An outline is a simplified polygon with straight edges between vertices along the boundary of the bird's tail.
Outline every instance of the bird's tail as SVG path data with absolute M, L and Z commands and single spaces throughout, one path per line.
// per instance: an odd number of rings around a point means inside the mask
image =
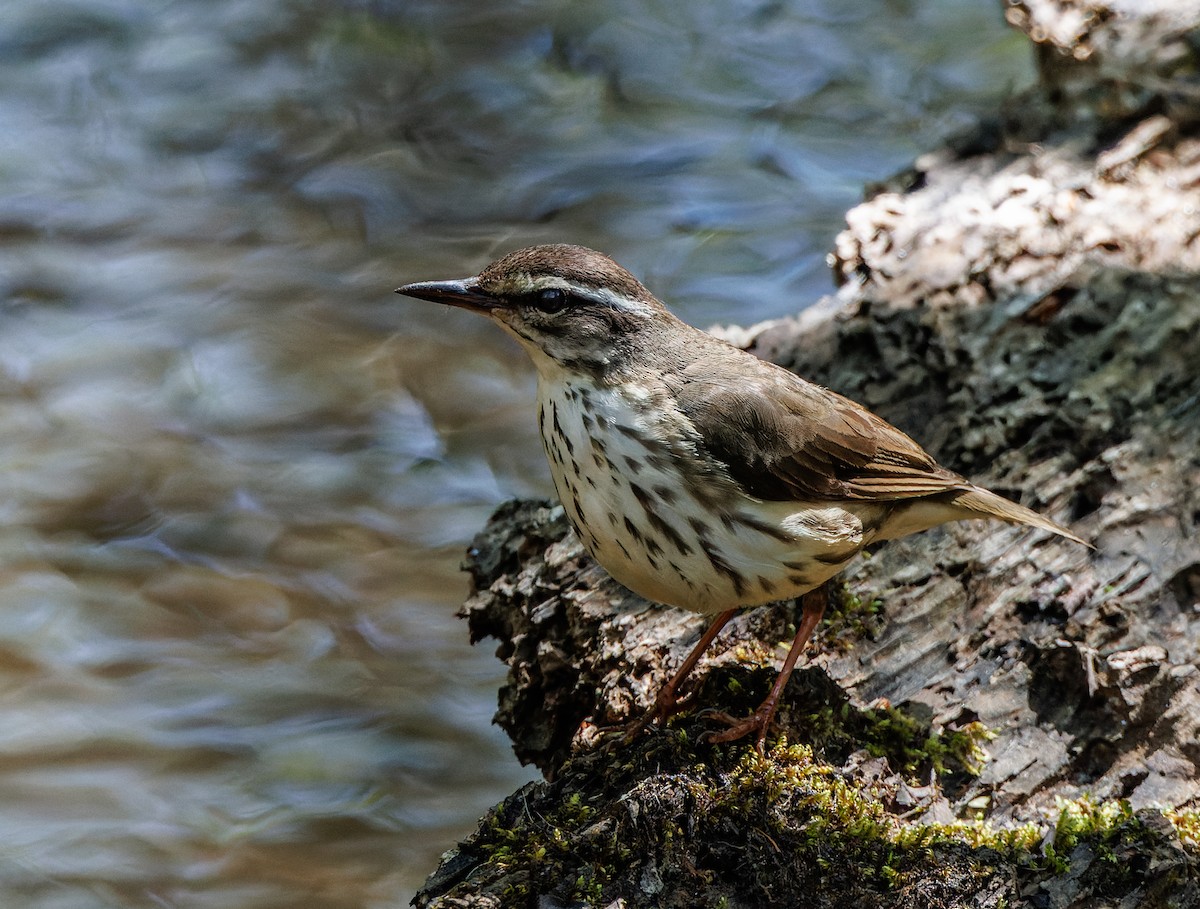
M 994 518 L 1011 523 L 1028 525 L 1049 531 L 1093 549 L 1091 544 L 1059 524 L 1022 505 L 1018 504 L 981 487 L 972 486 L 953 497 L 954 505 L 978 513 L 981 518 L 986 517 Z

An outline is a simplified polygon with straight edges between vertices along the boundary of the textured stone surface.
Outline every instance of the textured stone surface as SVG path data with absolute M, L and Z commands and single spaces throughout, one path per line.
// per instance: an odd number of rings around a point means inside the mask
M 706 726 L 693 716 L 622 751 L 596 730 L 641 711 L 702 630 L 703 619 L 646 603 L 619 587 L 586 557 L 553 503 L 511 503 L 482 532 L 468 560 L 477 591 L 465 608 L 474 638 L 495 637 L 511 670 L 497 713 L 522 759 L 536 763 L 554 782 L 532 785 L 498 808 L 417 899 L 424 906 L 506 906 L 504 894 L 526 894 L 529 905 L 720 905 L 851 905 L 1184 906 L 1198 903 L 1196 842 L 1180 835 L 1158 810 L 1200 808 L 1200 334 L 1200 149 L 1193 4 L 1008 3 L 1010 18 L 1043 45 L 1043 85 L 997 121 L 921 160 L 850 213 L 831 260 L 843 283 L 839 294 L 792 320 L 725 332 L 738 343 L 865 404 L 916 437 L 943 463 L 1064 522 L 1096 544 L 1095 552 L 1038 532 L 989 523 L 960 524 L 886 545 L 848 569 L 840 603 L 787 691 L 779 725 L 790 741 L 814 741 L 829 773 L 885 808 L 863 841 L 832 827 L 826 850 L 812 856 L 815 809 L 794 795 L 810 765 L 793 755 L 788 785 L 770 783 L 775 767 L 755 765 L 751 786 L 737 747 L 714 750 L 692 744 Z M 733 622 L 697 671 L 702 703 L 743 710 L 765 691 L 797 615 L 793 603 L 748 612 Z M 907 767 L 873 735 L 888 703 L 922 729 L 946 735 L 978 721 L 995 733 L 977 774 L 961 760 L 939 776 L 919 756 Z M 997 824 L 1039 822 L 1051 851 L 1030 862 L 984 844 L 945 840 L 909 854 L 905 824 L 983 817 Z M 1052 833 L 1058 799 L 1126 799 L 1111 834 L 1075 842 Z M 560 863 L 530 859 L 528 817 L 548 818 L 571 845 Z M 746 815 L 726 818 L 720 795 L 746 784 Z M 625 842 L 638 858 L 598 873 Z M 729 851 L 727 843 L 743 843 L 760 865 Z M 758 872 L 776 862 L 770 886 Z M 587 812 L 562 813 L 583 798 Z

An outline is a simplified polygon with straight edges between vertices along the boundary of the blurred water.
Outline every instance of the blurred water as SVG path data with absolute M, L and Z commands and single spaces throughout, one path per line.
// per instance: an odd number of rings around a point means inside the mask
M 457 567 L 467 540 L 503 498 L 549 491 L 531 413 L 531 371 L 517 350 L 480 320 L 392 296 L 401 281 L 470 274 L 497 252 L 548 239 L 582 242 L 610 251 L 693 322 L 752 321 L 796 310 L 829 288 L 822 256 L 864 181 L 884 176 L 1031 77 L 1024 44 L 1001 27 L 999 5 L 967 0 L 572 2 L 189 0 L 6 0 L 0 20 L 0 718 L 0 906 L 370 907 L 401 904 L 483 809 L 527 778 L 489 722 L 502 669 L 487 646 L 472 651 L 453 613 L 467 587 Z

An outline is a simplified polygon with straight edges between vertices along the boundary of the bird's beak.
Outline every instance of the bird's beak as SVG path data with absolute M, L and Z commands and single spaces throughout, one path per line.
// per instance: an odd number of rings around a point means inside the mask
M 412 297 L 462 308 L 483 313 L 487 313 L 499 305 L 499 299 L 479 289 L 475 277 L 458 280 L 434 281 L 413 283 L 397 288 L 395 292 Z

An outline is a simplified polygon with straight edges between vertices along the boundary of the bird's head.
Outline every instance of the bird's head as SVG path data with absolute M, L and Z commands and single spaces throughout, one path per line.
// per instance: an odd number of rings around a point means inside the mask
M 570 245 L 542 245 L 514 251 L 490 264 L 477 276 L 456 280 L 417 282 L 397 288 L 397 293 L 484 313 L 516 337 L 529 352 L 540 371 L 557 367 L 600 370 L 629 355 L 635 339 L 643 332 L 677 322 L 664 306 L 631 274 L 607 256 L 587 248 Z

